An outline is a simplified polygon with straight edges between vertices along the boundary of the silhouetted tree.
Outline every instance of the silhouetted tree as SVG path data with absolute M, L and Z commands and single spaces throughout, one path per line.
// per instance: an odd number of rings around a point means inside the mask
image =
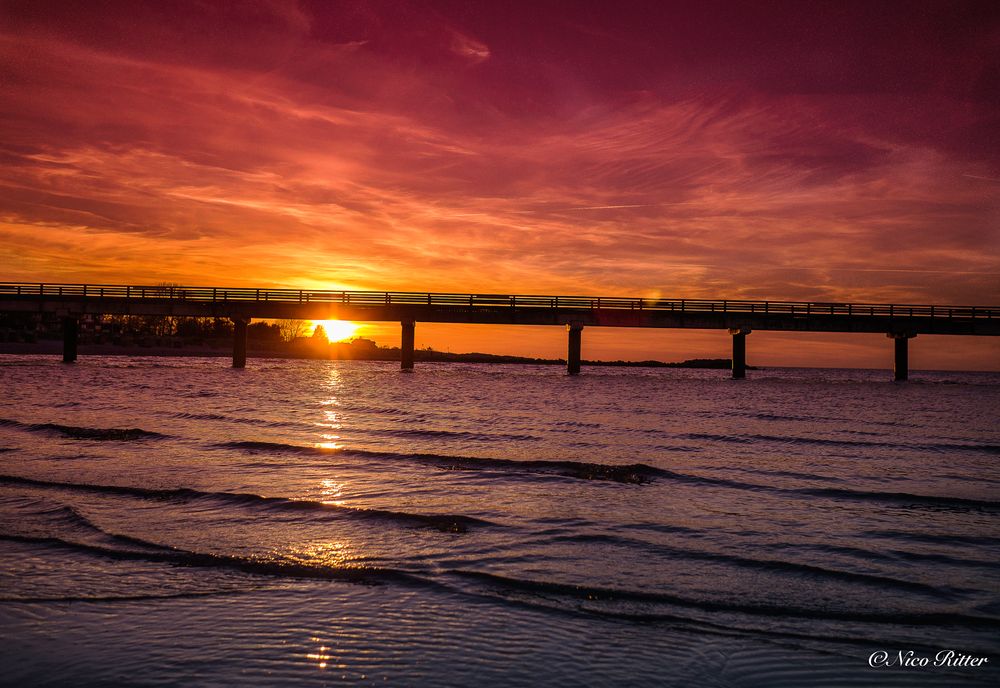
M 291 341 L 304 335 L 306 328 L 305 321 L 294 319 L 284 319 L 276 321 L 280 330 L 282 339 L 286 341 Z
M 264 342 L 279 342 L 282 338 L 280 327 L 278 324 L 263 322 L 253 322 L 248 326 L 247 335 L 249 340 Z

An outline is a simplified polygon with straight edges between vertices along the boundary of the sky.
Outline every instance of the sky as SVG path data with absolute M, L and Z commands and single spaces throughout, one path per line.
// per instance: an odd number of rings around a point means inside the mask
M 0 279 L 11 281 L 149 283 L 385 290 L 1000 305 L 1000 2 L 562 2 L 254 1 L 238 3 L 3 0 L 0 11 Z M 750 364 L 889 367 L 892 345 L 884 336 L 757 333 L 747 341 Z M 725 332 L 588 330 L 584 333 L 584 357 L 674 360 L 729 354 Z M 565 332 L 558 329 L 420 325 L 417 346 L 543 356 L 565 355 Z M 918 337 L 911 345 L 911 367 L 1000 369 L 1000 343 L 991 338 Z M 398 327 L 362 328 L 382 344 L 398 343 Z

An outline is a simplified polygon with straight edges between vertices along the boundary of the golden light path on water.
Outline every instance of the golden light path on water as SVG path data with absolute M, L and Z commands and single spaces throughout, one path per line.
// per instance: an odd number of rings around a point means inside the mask
M 338 394 L 340 382 L 339 377 L 339 371 L 333 369 L 330 373 L 329 388 L 329 397 L 318 402 L 323 408 L 323 421 L 316 425 L 323 429 L 320 436 L 322 441 L 315 443 L 318 448 L 334 450 L 343 448 L 340 439 L 341 424 L 337 409 L 340 405 Z M 358 326 L 354 323 L 339 321 L 316 321 L 317 325 L 328 322 L 346 325 L 356 330 Z M 330 333 L 331 329 L 326 331 Z

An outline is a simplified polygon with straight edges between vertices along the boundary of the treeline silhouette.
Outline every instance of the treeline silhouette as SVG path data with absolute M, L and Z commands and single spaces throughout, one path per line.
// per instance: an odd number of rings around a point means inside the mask
M 81 341 L 108 342 L 125 339 L 177 339 L 192 343 L 213 342 L 219 340 L 230 340 L 233 334 L 233 323 L 226 318 L 122 315 L 84 315 L 79 319 Z M 61 337 L 62 320 L 50 314 L 26 313 L 0 313 L 0 341 L 36 341 L 40 339 L 57 339 Z M 271 322 L 261 321 L 251 323 L 248 327 L 247 336 L 250 341 L 277 343 L 291 341 L 305 332 L 307 324 L 303 321 L 283 321 Z

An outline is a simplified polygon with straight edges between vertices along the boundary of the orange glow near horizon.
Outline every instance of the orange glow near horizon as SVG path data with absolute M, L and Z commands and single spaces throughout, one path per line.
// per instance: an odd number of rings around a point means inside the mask
M 318 327 L 322 326 L 328 341 L 332 343 L 337 342 L 346 341 L 356 336 L 363 326 L 354 322 L 338 320 L 317 320 L 311 321 L 313 334 Z
M 996 123 L 992 26 L 975 12 L 898 12 L 886 3 L 867 3 L 829 13 L 805 3 L 745 5 L 719 12 L 691 3 L 578 3 L 570 22 L 563 8 L 516 0 L 400 11 L 397 2 L 325 3 L 313 0 L 242 3 L 13 3 L 0 20 L 0 59 L 10 84 L 0 118 L 8 135 L 0 151 L 0 280 L 452 292 L 997 306 L 1000 302 L 1000 225 L 997 220 L 1000 150 L 992 144 Z M 932 367 L 1000 368 L 1000 338 L 953 337 L 943 346 L 921 337 L 911 348 Z M 511 328 L 477 331 L 445 326 L 417 330 L 433 348 L 517 354 L 528 347 Z M 886 342 L 816 335 L 808 342 L 827 364 L 853 366 L 886 359 Z M 587 333 L 584 338 L 607 358 L 674 358 L 656 340 Z M 784 362 L 804 358 L 799 338 L 772 338 L 766 354 Z M 702 334 L 675 332 L 667 340 L 679 354 L 698 349 Z M 372 327 L 365 335 L 398 343 L 398 329 Z M 332 341 L 355 334 L 338 329 Z

